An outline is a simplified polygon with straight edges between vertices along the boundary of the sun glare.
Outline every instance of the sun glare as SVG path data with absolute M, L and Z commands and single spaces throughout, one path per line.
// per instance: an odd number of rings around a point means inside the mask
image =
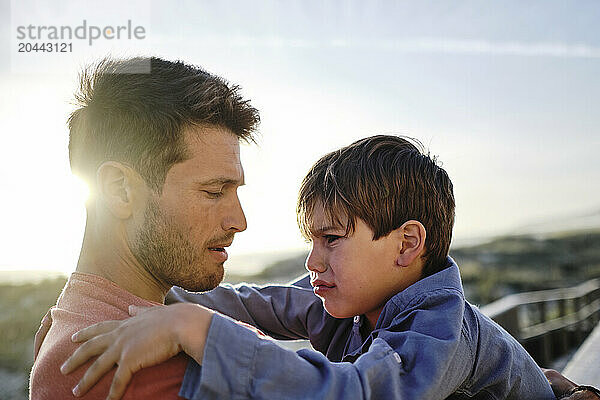
M 89 196 L 90 192 L 89 185 L 82 179 L 76 175 L 72 175 L 71 189 L 71 193 L 73 201 L 81 204 L 85 204 Z

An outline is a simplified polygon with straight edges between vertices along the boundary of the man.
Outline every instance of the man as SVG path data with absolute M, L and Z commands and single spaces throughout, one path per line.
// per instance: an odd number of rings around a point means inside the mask
M 253 133 L 259 122 L 258 112 L 239 94 L 239 88 L 197 67 L 152 57 L 121 60 L 106 59 L 82 74 L 80 92 L 76 97 L 80 105 L 69 118 L 70 139 L 69 152 L 72 171 L 87 180 L 91 194 L 86 205 L 87 219 L 82 247 L 76 271 L 70 278 L 57 302 L 42 323 L 41 334 L 51 325 L 37 352 L 31 375 L 30 390 L 32 399 L 55 399 L 72 397 L 71 390 L 83 375 L 85 367 L 68 376 L 61 375 L 59 367 L 77 346 L 70 340 L 73 333 L 96 322 L 127 318 L 129 305 L 149 306 L 163 303 L 166 294 L 173 284 L 194 291 L 211 290 L 222 280 L 228 248 L 236 233 L 246 229 L 246 221 L 236 191 L 245 182 L 239 155 L 239 140 L 253 141 Z M 136 374 L 124 398 L 130 399 L 177 398 L 188 360 L 185 355 L 180 356 Z M 112 380 L 108 376 L 85 395 L 87 399 L 106 398 Z

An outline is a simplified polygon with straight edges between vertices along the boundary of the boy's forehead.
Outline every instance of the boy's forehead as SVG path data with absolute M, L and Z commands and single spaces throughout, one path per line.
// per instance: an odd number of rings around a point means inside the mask
M 316 234 L 331 230 L 346 229 L 348 219 L 345 213 L 331 207 L 326 206 L 321 202 L 317 202 L 309 216 L 309 229 L 311 233 Z

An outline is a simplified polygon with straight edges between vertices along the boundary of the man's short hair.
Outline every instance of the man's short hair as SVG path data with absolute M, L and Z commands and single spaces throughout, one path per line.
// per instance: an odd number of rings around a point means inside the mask
M 359 140 L 348 146 L 325 155 L 313 166 L 302 182 L 297 205 L 298 222 L 303 235 L 308 238 L 312 228 L 312 217 L 317 204 L 323 204 L 326 218 L 335 226 L 343 226 L 342 219 L 347 218 L 346 235 L 353 233 L 357 217 L 361 219 L 374 231 L 373 241 L 385 236 L 409 220 L 416 220 L 422 223 L 426 230 L 423 276 L 428 276 L 445 268 L 454 224 L 455 206 L 452 182 L 444 169 L 437 165 L 436 160 L 425 153 L 421 144 L 417 140 L 395 136 L 379 135 Z
M 221 78 L 207 72 L 199 67 L 154 57 L 139 57 L 126 59 L 104 59 L 95 65 L 90 66 L 81 73 L 79 91 L 75 96 L 79 106 L 70 116 L 68 123 L 70 133 L 69 154 L 72 171 L 91 183 L 95 182 L 96 169 L 105 161 L 118 161 L 128 165 L 138 172 L 152 189 L 160 193 L 168 171 L 175 164 L 188 158 L 183 131 L 187 126 L 217 126 L 226 128 L 245 141 L 254 141 L 253 133 L 259 122 L 259 112 L 241 97 L 239 86 L 230 84 Z

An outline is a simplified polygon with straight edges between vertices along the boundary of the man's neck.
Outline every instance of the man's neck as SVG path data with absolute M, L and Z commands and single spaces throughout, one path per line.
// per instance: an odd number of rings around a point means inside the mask
M 118 271 L 111 267 L 106 267 L 102 265 L 88 262 L 84 262 L 80 259 L 77 266 L 76 271 L 81 272 L 88 273 L 104 277 L 123 289 L 141 298 L 158 303 L 163 303 L 169 288 L 165 288 L 159 285 L 145 274 L 133 269 L 129 270 L 122 269 Z
M 99 275 L 111 281 L 123 289 L 141 298 L 160 303 L 164 303 L 164 299 L 170 287 L 151 274 L 140 264 L 126 244 L 107 238 L 103 240 L 95 240 L 96 235 L 90 233 L 87 226 L 77 266 L 76 271 Z

